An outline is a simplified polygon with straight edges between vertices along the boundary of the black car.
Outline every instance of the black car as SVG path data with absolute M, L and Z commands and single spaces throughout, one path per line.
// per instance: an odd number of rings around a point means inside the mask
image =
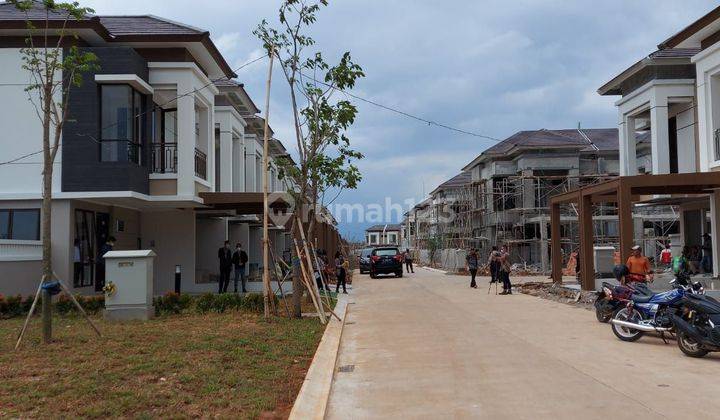
M 380 247 L 372 250 L 370 257 L 370 277 L 375 278 L 380 274 L 395 274 L 396 277 L 403 277 L 403 268 L 402 264 L 403 260 L 403 256 L 397 247 Z
M 373 248 L 366 248 L 361 250 L 358 258 L 359 264 L 358 263 L 360 274 L 370 273 L 370 258 Z

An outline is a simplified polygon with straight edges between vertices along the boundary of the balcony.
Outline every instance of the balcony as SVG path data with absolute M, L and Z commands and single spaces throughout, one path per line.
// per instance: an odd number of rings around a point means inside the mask
M 195 175 L 203 180 L 207 180 L 207 155 L 202 151 L 196 148 L 195 149 L 195 157 L 194 159 Z
M 150 173 L 164 174 L 169 173 L 177 173 L 177 143 L 154 143 L 151 148 L 151 158 Z

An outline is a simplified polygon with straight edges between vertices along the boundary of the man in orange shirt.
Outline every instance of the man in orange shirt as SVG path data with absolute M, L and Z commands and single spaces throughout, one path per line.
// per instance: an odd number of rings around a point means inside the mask
M 626 263 L 629 273 L 626 277 L 626 281 L 643 282 L 652 281 L 652 276 L 653 270 L 651 269 L 649 259 L 642 255 L 641 248 L 638 244 L 632 247 L 632 252 Z

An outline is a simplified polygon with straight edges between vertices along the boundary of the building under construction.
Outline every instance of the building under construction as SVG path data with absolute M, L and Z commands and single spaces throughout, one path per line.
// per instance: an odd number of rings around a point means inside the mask
M 549 201 L 550 197 L 575 188 L 615 178 L 619 173 L 618 133 L 617 129 L 579 129 L 543 130 L 521 131 L 483 152 L 463 168 L 461 173 L 445 182 L 432 191 L 429 199 L 406 214 L 405 240 L 408 245 L 419 250 L 429 250 L 428 256 L 442 266 L 463 265 L 462 258 L 438 257 L 449 250 L 466 250 L 471 247 L 478 248 L 485 256 L 493 245 L 507 245 L 511 253 L 511 260 L 530 271 L 550 272 L 550 218 Z M 644 243 L 647 255 L 656 255 L 672 234 L 678 231 L 678 217 L 671 206 L 656 206 L 636 209 L 634 216 L 638 241 Z M 594 216 L 595 246 L 616 245 L 619 239 L 617 213 L 615 206 L 597 206 Z M 562 249 L 566 262 L 571 254 L 577 251 L 578 243 L 577 209 L 567 205 L 561 218 Z M 647 140 L 641 135 L 639 144 Z

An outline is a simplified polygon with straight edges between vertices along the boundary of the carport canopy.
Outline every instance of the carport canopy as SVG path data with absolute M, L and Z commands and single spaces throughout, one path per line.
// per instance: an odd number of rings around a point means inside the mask
M 613 202 L 617 204 L 618 211 L 621 261 L 626 261 L 633 245 L 634 234 L 633 230 L 632 209 L 633 203 L 651 199 L 653 195 L 691 195 L 710 194 L 720 187 L 720 172 L 625 176 L 573 190 L 551 197 L 550 201 L 551 213 L 551 242 L 552 276 L 555 283 L 562 283 L 562 266 L 560 206 L 564 204 L 576 204 L 578 209 L 579 238 L 580 248 L 580 281 L 583 290 L 594 290 L 594 263 L 593 246 L 594 242 L 593 229 L 593 203 Z

